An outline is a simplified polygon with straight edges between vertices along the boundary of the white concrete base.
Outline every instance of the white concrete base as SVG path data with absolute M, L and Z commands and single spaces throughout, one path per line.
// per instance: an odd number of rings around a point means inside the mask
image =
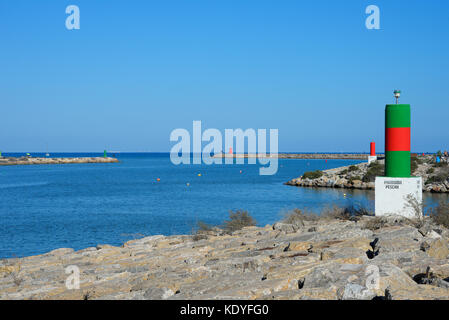
M 377 160 L 377 156 L 368 156 L 368 163 L 370 163 Z
M 375 184 L 375 216 L 398 215 L 410 218 L 422 217 L 422 177 L 400 178 L 380 177 L 376 177 Z

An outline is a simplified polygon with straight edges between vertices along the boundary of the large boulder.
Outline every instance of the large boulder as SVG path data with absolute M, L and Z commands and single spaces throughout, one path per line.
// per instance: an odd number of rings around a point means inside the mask
M 437 239 L 431 243 L 429 248 L 426 251 L 427 254 L 432 257 L 439 259 L 448 259 L 449 255 L 449 250 L 448 241 L 444 239 Z

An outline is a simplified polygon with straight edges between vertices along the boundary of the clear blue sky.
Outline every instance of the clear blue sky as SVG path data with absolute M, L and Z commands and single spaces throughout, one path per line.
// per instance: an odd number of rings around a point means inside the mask
M 170 132 L 177 127 L 191 129 L 193 120 L 201 120 L 205 128 L 279 128 L 279 151 L 368 151 L 370 139 L 376 141 L 379 150 L 384 151 L 384 104 L 394 102 L 392 91 L 397 88 L 403 91 L 401 102 L 412 104 L 412 151 L 435 151 L 449 146 L 449 1 L 445 0 L 370 0 L 311 1 L 287 0 L 216 0 L 102 1 L 98 0 L 42 1 L 0 0 L 0 148 L 3 152 L 24 151 L 101 151 L 105 149 L 123 151 L 169 151 L 173 144 L 169 140 Z M 71 4 L 79 5 L 81 13 L 81 29 L 69 31 L 65 27 L 65 7 Z M 372 3 L 380 8 L 381 30 L 367 30 L 365 8 Z

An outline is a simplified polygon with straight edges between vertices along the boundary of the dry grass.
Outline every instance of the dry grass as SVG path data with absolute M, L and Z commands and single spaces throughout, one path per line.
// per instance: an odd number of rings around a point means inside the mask
M 373 231 L 383 228 L 385 225 L 386 227 L 387 222 L 384 218 L 380 217 L 375 217 L 373 218 L 368 220 L 363 227 L 363 229 L 367 229 Z
M 449 228 L 449 202 L 440 202 L 438 206 L 434 208 L 429 208 L 429 213 L 432 218 L 432 219 L 436 224 L 441 225 L 447 228 Z
M 420 202 L 413 197 L 413 196 L 409 194 L 409 195 L 406 196 L 406 203 L 404 209 L 408 209 L 408 208 L 412 209 L 413 212 L 415 216 L 415 219 L 421 220 L 422 219 L 423 205 L 422 201 Z
M 305 210 L 303 210 L 296 208 L 286 213 L 282 221 L 283 223 L 297 225 L 304 225 L 304 221 L 315 221 L 319 220 L 320 217 L 316 214 Z
M 371 216 L 375 215 L 366 208 L 362 206 L 358 207 L 351 205 L 352 206 L 342 207 L 334 206 L 330 208 L 326 208 L 321 215 L 324 218 L 336 219 L 341 220 L 359 220 L 363 216 Z
M 230 210 L 229 213 L 229 220 L 224 221 L 223 225 L 219 226 L 210 225 L 202 221 L 198 221 L 196 229 L 192 230 L 193 236 L 193 240 L 196 241 L 206 239 L 208 235 L 216 233 L 216 234 L 220 234 L 224 233 L 231 234 L 235 231 L 240 230 L 245 227 L 251 226 L 255 226 L 257 222 L 246 210 L 238 210 L 234 211 Z
M 213 231 L 214 228 L 215 227 L 202 221 L 198 221 L 197 224 L 198 230 L 197 228 L 197 233 L 200 232 L 208 232 Z
M 355 206 L 339 207 L 335 205 L 334 206 L 325 208 L 320 214 L 316 213 L 306 210 L 296 208 L 286 213 L 282 221 L 284 223 L 296 225 L 304 225 L 304 221 L 332 220 L 334 219 L 343 220 L 358 220 L 362 216 L 373 216 L 374 214 L 366 208 L 362 206 Z
M 229 234 L 235 231 L 240 230 L 245 227 L 251 226 L 255 226 L 256 224 L 256 220 L 252 218 L 246 210 L 242 210 L 232 211 L 232 209 L 229 213 L 230 215 L 230 219 L 224 222 L 223 228 L 225 232 Z
M 206 223 L 202 221 L 198 221 L 197 224 L 196 228 L 192 228 L 193 240 L 196 241 L 202 240 L 204 239 L 208 239 L 208 234 L 212 233 L 214 231 L 218 231 L 217 227 L 214 226 Z

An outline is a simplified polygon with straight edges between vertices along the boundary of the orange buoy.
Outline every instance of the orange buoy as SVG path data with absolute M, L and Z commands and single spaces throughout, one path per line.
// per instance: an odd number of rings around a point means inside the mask
M 160 180 L 160 178 L 155 179 L 159 182 Z

